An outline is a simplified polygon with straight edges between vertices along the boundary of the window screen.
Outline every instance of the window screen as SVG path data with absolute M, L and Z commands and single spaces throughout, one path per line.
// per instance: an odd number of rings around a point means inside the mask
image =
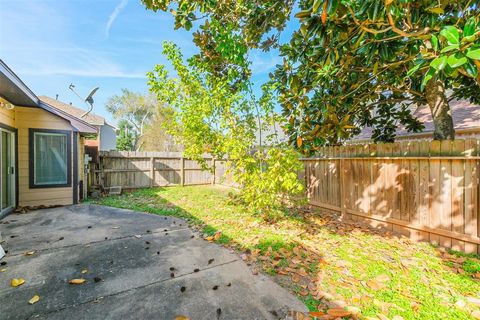
M 54 133 L 34 132 L 34 185 L 60 185 L 68 183 L 68 134 Z

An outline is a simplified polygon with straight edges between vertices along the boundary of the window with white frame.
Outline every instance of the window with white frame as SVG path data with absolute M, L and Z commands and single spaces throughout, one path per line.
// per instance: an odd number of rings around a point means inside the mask
M 71 183 L 71 163 L 70 159 L 71 153 L 71 136 L 69 131 L 49 130 L 41 130 L 31 129 L 30 136 L 30 187 L 58 187 L 69 186 Z

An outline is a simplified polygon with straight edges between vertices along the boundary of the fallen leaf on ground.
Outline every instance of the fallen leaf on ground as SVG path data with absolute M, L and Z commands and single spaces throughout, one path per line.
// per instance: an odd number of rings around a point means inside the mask
M 80 272 L 83 274 L 87 273 L 89 271 L 86 269 L 84 269 Z
M 2 268 L 4 269 L 0 269 L 0 272 L 4 272 L 7 271 L 7 268 Z
M 382 274 L 376 277 L 375 278 L 376 281 L 384 283 L 390 281 L 390 277 L 389 276 L 385 274 Z
M 186 316 L 180 315 L 181 316 L 177 316 L 176 315 L 175 320 L 190 320 L 190 318 Z
M 292 277 L 292 281 L 296 283 L 298 283 L 301 279 L 301 277 L 299 275 L 295 274 L 293 274 Z
M 472 317 L 476 319 L 480 319 L 480 311 L 478 310 L 476 310 L 472 312 L 471 315 Z
M 205 241 L 206 240 L 210 242 L 211 242 L 215 239 L 214 238 L 213 236 L 207 236 L 209 237 L 205 237 Z
M 29 304 L 32 304 L 30 305 L 34 304 L 40 300 L 40 297 L 38 295 L 34 295 L 29 301 Z
M 300 268 L 297 272 L 297 274 L 303 277 L 309 276 L 308 275 L 304 268 Z
M 321 311 L 313 311 L 309 312 L 309 315 L 313 317 L 319 317 L 325 315 L 325 313 Z
M 30 256 L 28 255 L 32 255 L 36 252 L 34 251 L 29 251 L 24 253 L 26 254 L 24 255 Z
M 358 315 L 362 312 L 361 311 L 359 308 L 352 306 L 348 306 L 347 305 L 346 310 L 350 312 L 354 315 Z
M 299 255 L 301 254 L 299 246 L 297 246 L 292 249 L 292 250 L 295 255 Z
M 339 317 L 346 317 L 351 315 L 352 314 L 351 312 L 341 308 L 334 308 L 327 310 L 327 313 L 332 316 Z
M 82 278 L 77 278 L 79 279 L 72 279 L 68 282 L 71 284 L 84 284 L 82 283 L 86 282 L 86 280 Z
M 367 280 L 366 284 L 368 287 L 374 290 L 379 290 L 385 288 L 386 286 L 385 284 L 377 281 L 378 280 L 372 279 L 368 281 Z
M 293 320 L 303 320 L 310 319 L 310 317 L 306 315 L 302 312 L 296 311 L 289 311 L 288 314 L 291 318 Z
M 257 256 L 260 255 L 261 251 L 259 249 L 255 249 L 251 251 L 251 255 L 253 256 Z
M 222 235 L 222 232 L 220 231 L 218 231 L 214 234 L 213 239 L 215 240 L 219 240 Z
M 25 283 L 25 280 L 22 278 L 15 278 L 11 279 L 11 286 L 13 287 L 17 287 Z
M 420 304 L 419 303 L 414 301 L 414 302 L 411 303 L 411 305 L 412 309 L 416 312 L 419 310 L 420 306 Z

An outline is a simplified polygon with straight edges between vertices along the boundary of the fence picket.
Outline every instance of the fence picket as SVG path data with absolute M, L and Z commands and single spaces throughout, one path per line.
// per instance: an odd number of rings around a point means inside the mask
M 311 199 L 313 204 L 329 209 L 337 208 L 344 218 L 366 222 L 375 227 L 383 226 L 416 240 L 424 240 L 467 252 L 478 252 L 480 241 L 479 201 L 480 155 L 479 139 L 472 139 L 441 142 L 423 140 L 389 144 L 378 144 L 367 146 L 350 146 L 323 148 L 316 159 L 305 160 L 306 168 L 323 168 L 310 171 L 307 187 L 314 183 L 315 192 L 320 196 Z M 325 169 L 331 172 L 337 165 L 340 175 L 329 174 L 325 175 Z M 331 188 L 331 190 L 317 190 L 323 188 Z

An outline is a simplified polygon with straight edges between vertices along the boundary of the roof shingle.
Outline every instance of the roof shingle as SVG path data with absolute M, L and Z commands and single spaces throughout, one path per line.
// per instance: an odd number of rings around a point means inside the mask
M 450 101 L 450 106 L 452 113 L 454 128 L 457 131 L 468 129 L 477 129 L 480 133 L 480 105 L 472 104 L 464 100 L 459 101 L 457 100 Z M 415 117 L 422 122 L 425 128 L 421 133 L 414 133 L 406 131 L 405 126 L 399 126 L 396 132 L 396 137 L 405 137 L 419 134 L 432 133 L 434 132 L 434 126 L 430 110 L 426 104 L 418 108 L 414 113 L 414 117 Z M 371 127 L 365 127 L 359 135 L 353 137 L 353 140 L 365 140 L 370 139 L 373 131 Z
M 100 116 L 90 112 L 90 113 L 83 117 L 82 116 L 87 110 L 82 109 L 74 106 L 52 98 L 47 96 L 39 96 L 38 98 L 45 103 L 53 107 L 71 115 L 80 119 L 92 125 L 96 125 L 98 126 L 105 125 L 105 119 Z

